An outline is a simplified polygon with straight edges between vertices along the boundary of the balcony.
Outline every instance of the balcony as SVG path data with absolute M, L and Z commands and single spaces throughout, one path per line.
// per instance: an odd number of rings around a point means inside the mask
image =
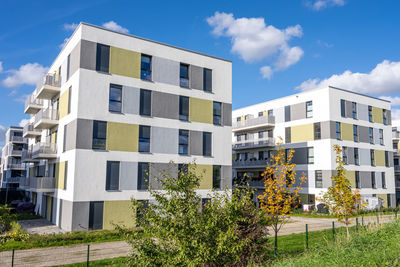
M 29 189 L 30 185 L 30 178 L 28 177 L 20 177 L 19 186 L 22 189 Z
M 268 160 L 262 160 L 254 159 L 255 158 L 248 160 L 235 160 L 232 162 L 232 166 L 235 168 L 266 168 Z
M 55 159 L 57 156 L 56 144 L 52 143 L 39 143 L 32 146 L 32 159 Z
M 233 143 L 233 150 L 239 150 L 255 148 L 268 147 L 274 147 L 275 145 L 275 139 L 271 137 L 267 138 L 266 138 L 254 140 L 250 140 L 238 141 Z
M 50 129 L 58 125 L 58 112 L 56 109 L 48 108 L 43 110 L 43 109 L 38 112 L 35 116 L 34 128 L 37 129 Z
M 233 122 L 232 129 L 233 132 L 245 131 L 254 130 L 265 128 L 274 127 L 275 123 L 275 117 L 273 116 L 261 116 L 263 117 L 252 118 L 246 119 L 246 120 Z
M 55 188 L 55 178 L 51 177 L 33 177 L 29 178 L 29 191 L 36 192 L 54 192 Z
M 395 172 L 400 172 L 400 165 L 395 165 L 394 168 Z
M 26 138 L 35 138 L 39 136 L 41 136 L 41 130 L 37 129 L 34 128 L 33 124 L 29 123 L 25 125 L 23 129 L 23 137 Z
M 9 156 L 16 157 L 21 157 L 22 155 L 22 149 L 20 150 L 16 148 L 15 148 L 11 145 L 8 146 L 8 151 L 7 155 Z
M 20 183 L 20 181 L 22 177 L 10 177 L 6 178 L 5 182 L 8 184 L 11 184 Z
M 36 114 L 43 106 L 43 101 L 44 100 L 36 98 L 33 94 L 31 96 L 30 94 L 25 102 L 25 108 L 24 113 L 27 114 Z
M 60 93 L 61 80 L 61 76 L 56 74 L 48 74 L 43 77 L 42 81 L 39 82 L 35 91 L 33 95 L 38 99 L 45 99 L 50 100 L 55 96 Z
M 10 142 L 15 143 L 21 143 L 19 144 L 24 143 L 27 141 L 21 136 L 10 136 Z
M 7 165 L 7 169 L 10 170 L 25 170 L 25 164 L 21 163 L 8 163 Z
M 32 158 L 32 154 L 33 146 L 31 146 L 27 149 L 23 149 L 22 154 L 21 161 L 24 162 L 37 162 L 40 160 L 38 159 L 34 159 Z

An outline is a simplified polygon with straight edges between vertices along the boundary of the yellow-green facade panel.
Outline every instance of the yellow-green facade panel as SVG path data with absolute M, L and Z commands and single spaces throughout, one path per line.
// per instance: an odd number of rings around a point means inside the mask
M 205 123 L 213 124 L 213 102 L 209 100 L 202 99 L 196 98 L 189 98 L 189 121 Z
M 292 126 L 291 129 L 291 141 L 292 143 L 303 142 L 314 140 L 314 129 L 313 124 L 304 124 L 306 125 Z
M 377 194 L 377 197 L 381 199 L 382 201 L 382 205 L 384 208 L 388 208 L 387 195 L 388 194 Z
M 65 175 L 66 169 L 65 171 L 66 166 L 66 162 L 57 162 L 55 167 L 55 171 L 56 179 L 55 178 L 56 185 L 55 185 L 57 189 L 61 189 L 65 190 Z
M 352 141 L 354 140 L 353 133 L 353 124 L 341 123 L 341 139 L 344 140 Z
M 381 150 L 374 150 L 375 161 L 375 165 L 378 166 L 385 166 L 385 151 Z
M 130 200 L 123 200 L 121 201 L 104 201 L 103 214 L 103 229 L 111 230 L 115 228 L 115 225 L 130 227 L 136 227 L 136 220 L 135 216 L 136 212 L 133 208 Z
M 107 122 L 107 137 L 106 146 L 107 150 L 115 151 L 138 152 L 138 141 L 139 129 L 138 125 L 134 124 L 129 124 L 113 122 Z
M 381 108 L 373 107 L 372 108 L 372 114 L 373 122 L 380 123 L 384 124 L 383 123 L 383 110 Z
M 140 78 L 140 66 L 141 54 L 137 52 L 110 46 L 110 55 L 109 72 L 113 74 L 135 78 Z
M 212 189 L 213 183 L 213 165 L 196 165 L 196 169 L 195 172 L 198 177 L 201 177 L 199 189 Z
M 59 119 L 61 119 L 67 115 L 68 115 L 69 109 L 69 99 L 70 89 L 68 89 L 62 94 L 61 95 L 59 99 Z
M 355 188 L 356 187 L 355 172 L 356 171 L 346 171 L 346 175 L 345 173 L 347 179 L 350 181 L 352 189 L 353 188 Z

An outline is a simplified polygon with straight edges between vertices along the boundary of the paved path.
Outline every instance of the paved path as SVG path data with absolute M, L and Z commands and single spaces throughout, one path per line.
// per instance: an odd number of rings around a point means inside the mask
M 66 232 L 62 230 L 62 229 L 46 220 L 47 219 L 34 219 L 30 220 L 24 220 L 18 221 L 22 228 L 30 234 L 36 234 L 36 233 L 41 235 L 44 234 L 61 233 Z

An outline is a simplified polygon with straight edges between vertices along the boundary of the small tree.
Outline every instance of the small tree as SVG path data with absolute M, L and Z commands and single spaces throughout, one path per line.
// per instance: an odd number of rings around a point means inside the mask
M 267 244 L 267 222 L 265 216 L 257 209 L 252 201 L 253 192 L 248 189 L 225 190 L 208 195 L 209 201 L 201 206 L 202 198 L 196 191 L 200 184 L 200 177 L 195 174 L 196 165 L 189 164 L 187 171 L 179 171 L 178 175 L 173 175 L 170 170 L 160 172 L 161 179 L 157 179 L 163 189 L 162 191 L 150 189 L 150 196 L 155 201 L 146 204 L 133 200 L 133 206 L 138 209 L 139 215 L 137 222 L 140 231 L 130 231 L 121 229 L 134 248 L 130 258 L 132 265 L 161 266 L 196 266 L 200 265 L 211 266 L 245 266 L 250 262 L 260 263 Z
M 351 182 L 349 180 L 346 176 L 346 170 L 344 167 L 344 163 L 342 159 L 342 150 L 339 145 L 334 145 L 333 147 L 336 154 L 336 164 L 337 162 L 336 173 L 331 178 L 335 185 L 329 187 L 326 193 L 323 194 L 321 201 L 329 208 L 330 212 L 338 217 L 338 221 L 344 223 L 346 226 L 347 233 L 347 237 L 349 237 L 349 231 L 348 227 L 350 222 L 349 219 L 351 216 L 357 213 L 358 209 L 362 207 L 361 196 L 358 190 L 352 190 Z
M 6 205 L 2 205 L 4 206 L 0 206 L 0 234 L 2 234 L 7 231 L 11 229 L 12 222 L 16 221 L 16 216 L 15 214 L 11 214 L 11 208 L 10 208 Z
M 265 190 L 262 195 L 258 196 L 261 205 L 261 209 L 265 211 L 266 215 L 272 226 L 275 238 L 274 246 L 276 255 L 277 251 L 278 233 L 279 232 L 283 224 L 287 222 L 293 209 L 298 207 L 299 202 L 299 193 L 302 189 L 301 186 L 306 180 L 305 174 L 303 173 L 296 185 L 296 172 L 295 170 L 296 164 L 291 163 L 294 151 L 293 149 L 286 150 L 282 145 L 282 137 L 277 145 L 277 148 L 263 175 L 265 180 L 264 184 Z

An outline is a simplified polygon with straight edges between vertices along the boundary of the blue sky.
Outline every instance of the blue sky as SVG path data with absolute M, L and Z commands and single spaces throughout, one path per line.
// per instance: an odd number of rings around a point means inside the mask
M 147 38 L 232 60 L 233 64 L 233 109 L 326 85 L 331 85 L 377 96 L 384 96 L 392 100 L 393 108 L 400 104 L 400 55 L 399 51 L 400 1 L 392 0 L 371 1 L 359 0 L 315 0 L 205 1 L 124 1 L 120 0 L 86 1 L 42 1 L 2 0 L 0 11 L 0 125 L 0 133 L 10 125 L 18 125 L 27 115 L 23 114 L 25 97 L 34 90 L 36 82 L 58 54 L 64 40 L 72 34 L 73 25 L 81 21 L 109 27 Z M 393 111 L 395 118 L 400 118 L 398 110 Z

